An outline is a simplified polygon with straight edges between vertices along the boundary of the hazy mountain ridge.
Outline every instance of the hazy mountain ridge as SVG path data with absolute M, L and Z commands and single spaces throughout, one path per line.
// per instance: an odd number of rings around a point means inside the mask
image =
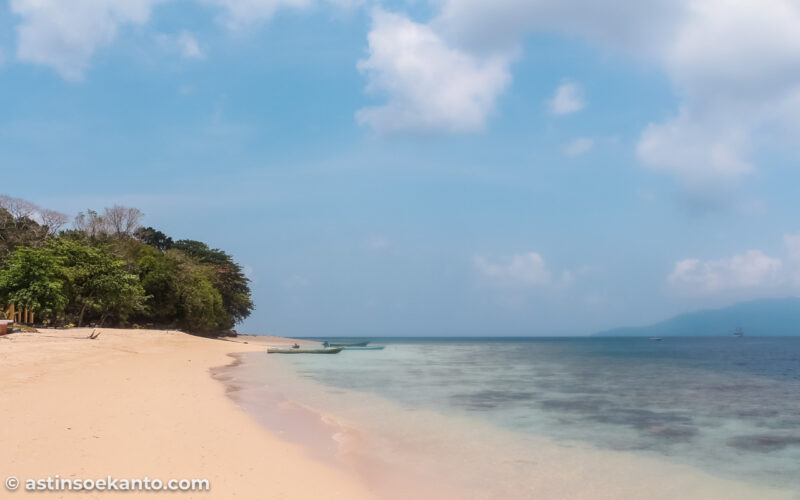
M 594 334 L 596 336 L 636 336 L 657 337 L 674 336 L 708 336 L 731 335 L 736 326 L 741 326 L 746 336 L 800 336 L 800 298 L 790 297 L 778 299 L 764 299 L 738 303 L 728 307 L 719 309 L 710 309 L 681 314 L 654 324 L 638 327 L 624 327 L 602 331 Z

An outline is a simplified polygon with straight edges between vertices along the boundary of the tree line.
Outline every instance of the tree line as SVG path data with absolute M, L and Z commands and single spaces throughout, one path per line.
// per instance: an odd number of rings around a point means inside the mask
M 249 316 L 254 307 L 247 277 L 230 255 L 199 241 L 173 239 L 155 228 L 141 226 L 142 212 L 137 209 L 115 205 L 100 212 L 91 210 L 77 214 L 70 228 L 64 229 L 71 218 L 58 212 L 42 209 L 32 203 L 0 194 L 0 304 L 15 304 L 35 311 L 37 322 L 53 326 L 68 325 L 129 326 L 133 325 L 177 328 L 200 332 L 226 332 Z

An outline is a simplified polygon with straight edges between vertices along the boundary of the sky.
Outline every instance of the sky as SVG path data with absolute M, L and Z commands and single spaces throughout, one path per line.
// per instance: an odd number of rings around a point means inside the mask
M 6 0 L 0 6 L 0 191 L 70 214 L 117 204 L 139 207 L 146 215 L 144 222 L 178 239 L 197 239 L 231 253 L 251 277 L 256 310 L 237 330 L 282 335 L 572 335 L 657 321 L 678 313 L 752 299 L 800 294 L 800 156 L 800 3 L 792 0 L 665 0 L 641 1 L 539 0 Z

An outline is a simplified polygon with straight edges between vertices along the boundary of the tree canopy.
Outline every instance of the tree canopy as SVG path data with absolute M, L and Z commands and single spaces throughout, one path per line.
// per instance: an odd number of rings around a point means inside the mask
M 33 219 L 34 212 L 13 214 L 0 204 L 0 303 L 15 304 L 35 310 L 39 321 L 54 325 L 67 324 L 127 325 L 138 324 L 209 332 L 229 330 L 249 316 L 254 307 L 250 296 L 249 281 L 242 269 L 229 254 L 199 241 L 174 239 L 151 227 L 139 227 L 142 212 L 136 209 L 118 206 L 105 209 L 102 213 L 90 210 L 77 216 L 72 229 L 56 232 Z

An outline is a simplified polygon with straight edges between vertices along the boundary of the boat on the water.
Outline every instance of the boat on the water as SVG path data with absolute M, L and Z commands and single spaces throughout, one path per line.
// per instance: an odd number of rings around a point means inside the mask
M 649 340 L 654 341 L 661 341 L 664 339 L 660 337 L 650 337 Z
M 335 354 L 340 352 L 344 349 L 341 347 L 311 347 L 307 348 L 268 348 L 266 352 L 277 354 Z
M 343 347 L 344 350 L 382 350 L 386 347 L 384 346 L 354 346 L 350 347 Z
M 733 335 L 733 336 L 738 338 L 743 337 L 744 334 L 742 328 L 740 327 L 738 327 L 734 330 Z
M 323 344 L 331 347 L 366 347 L 369 343 L 369 341 L 363 341 L 361 342 L 354 342 L 350 343 L 342 342 L 327 342 Z

